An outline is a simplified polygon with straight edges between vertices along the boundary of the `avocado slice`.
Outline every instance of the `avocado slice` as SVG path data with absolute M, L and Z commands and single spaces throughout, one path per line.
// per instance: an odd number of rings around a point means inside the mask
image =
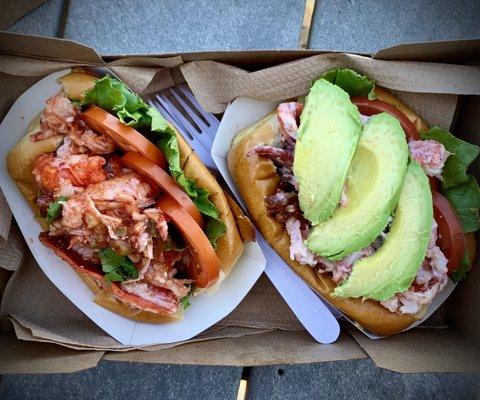
M 307 247 L 312 251 L 331 260 L 338 260 L 371 244 L 387 225 L 391 214 L 397 205 L 400 191 L 405 178 L 409 154 L 404 132 L 398 120 L 389 114 L 381 113 L 370 118 L 364 128 L 351 164 L 346 184 L 347 188 L 348 202 L 346 206 L 337 208 L 332 218 L 313 228 L 312 232 L 306 242 Z
M 335 289 L 331 296 L 360 298 L 361 297 L 380 301 L 388 299 L 397 293 L 407 290 L 412 283 L 425 257 L 433 222 L 433 213 L 432 198 L 428 179 L 417 162 L 411 160 L 408 166 L 404 183 L 401 190 L 399 200 L 390 231 L 384 243 L 376 253 L 369 257 L 364 258 L 355 263 L 350 277 Z
M 362 130 L 360 115 L 355 105 L 352 104 L 347 93 L 339 87 L 323 79 L 319 79 L 313 85 L 306 99 L 305 106 L 300 118 L 301 122 L 298 131 L 293 168 L 299 187 L 299 203 L 305 217 L 314 225 L 323 222 L 331 217 L 338 205 L 343 187 L 346 180 L 349 166 Z

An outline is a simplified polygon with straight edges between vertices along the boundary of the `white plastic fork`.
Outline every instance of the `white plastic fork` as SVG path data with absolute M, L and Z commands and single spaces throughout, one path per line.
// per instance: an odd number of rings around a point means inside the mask
M 265 272 L 271 281 L 302 324 L 315 340 L 321 343 L 332 343 L 337 339 L 340 329 L 335 317 L 340 315 L 336 310 L 323 303 L 321 299 L 289 268 L 268 244 L 262 236 L 257 231 L 257 241 L 267 260 Z M 214 115 L 203 110 L 201 106 L 190 91 L 184 84 L 156 94 L 155 99 L 149 101 L 150 105 L 156 107 L 167 120 L 176 126 L 202 160 L 210 169 L 218 170 L 212 157 L 211 152 L 213 142 L 220 123 Z
M 155 96 L 155 100 L 150 100 L 149 103 L 158 109 L 161 114 L 171 123 L 177 127 L 180 132 L 208 168 L 213 169 L 217 169 L 215 164 L 211 156 L 211 148 L 219 125 L 219 121 L 213 114 L 205 112 L 190 91 L 185 85 L 180 85 L 161 92 Z M 177 106 L 172 102 L 177 101 Z M 190 118 L 188 119 L 185 114 Z

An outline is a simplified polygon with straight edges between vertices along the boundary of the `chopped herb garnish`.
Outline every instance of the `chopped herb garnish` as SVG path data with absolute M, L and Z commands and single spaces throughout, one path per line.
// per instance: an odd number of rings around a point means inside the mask
M 195 287 L 193 284 L 189 286 L 189 291 L 187 295 L 182 298 L 181 298 L 180 302 L 184 310 L 186 310 L 189 306 L 190 308 L 190 302 L 189 300 L 195 288 Z
M 189 300 L 190 296 L 188 295 L 184 297 L 183 297 L 180 301 L 183 308 L 185 310 L 190 306 L 190 302 Z
M 50 224 L 59 218 L 62 212 L 63 206 L 66 202 L 69 199 L 65 196 L 59 196 L 54 202 L 50 203 L 50 204 L 47 210 L 47 220 L 49 224 Z
M 128 279 L 133 279 L 138 278 L 138 272 L 133 263 L 130 259 L 126 256 L 121 255 L 109 248 L 104 248 L 99 253 L 102 265 L 102 270 L 106 273 L 105 278 L 106 281 L 124 281 Z

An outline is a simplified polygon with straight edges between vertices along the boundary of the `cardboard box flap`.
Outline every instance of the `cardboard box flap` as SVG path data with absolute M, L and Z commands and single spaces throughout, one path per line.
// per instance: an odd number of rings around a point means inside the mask
M 353 327 L 349 327 L 349 331 L 359 344 L 379 367 L 402 373 L 437 372 L 480 372 L 480 348 L 453 329 L 416 329 L 397 335 L 379 340 L 371 340 Z
M 250 69 L 254 69 L 263 68 L 281 63 L 287 62 L 326 52 L 333 52 L 330 50 L 268 50 L 256 50 L 234 51 L 213 51 L 180 53 L 184 62 L 198 61 L 205 60 L 210 60 L 225 63 Z M 178 56 L 178 53 L 159 53 L 161 54 L 137 55 L 102 55 L 103 59 L 107 62 L 113 61 L 122 58 L 151 58 L 153 57 L 163 59 Z
M 13 334 L 8 333 L 0 334 L 0 347 L 2 350 L 0 353 L 0 374 L 50 373 L 63 372 L 72 372 L 95 367 L 103 356 L 103 352 L 93 351 L 83 351 L 81 352 L 51 344 L 19 341 Z
M 127 347 L 122 345 L 105 347 L 85 346 L 77 343 L 65 342 L 63 338 L 59 339 L 50 334 L 48 335 L 52 339 L 47 339 L 42 333 L 25 327 L 20 323 L 11 317 L 10 319 L 14 327 L 14 331 L 18 339 L 22 341 L 49 343 L 76 350 L 84 350 L 105 352 L 103 351 L 127 352 L 132 350 L 153 351 L 163 350 L 175 347 L 187 343 L 201 341 L 212 340 L 220 338 L 231 338 L 259 334 L 271 331 L 273 329 L 263 329 L 222 326 L 215 325 L 188 341 L 156 345 L 141 348 L 137 347 Z
M 103 64 L 103 61 L 99 54 L 92 48 L 78 43 L 74 41 L 62 39 L 32 36 L 5 32 L 0 32 L 0 53 L 43 59 L 48 59 L 60 61 L 72 61 L 96 64 Z
M 374 59 L 384 60 L 407 61 L 414 61 L 435 62 L 464 64 L 479 60 L 480 56 L 480 40 L 475 39 L 473 40 L 435 41 L 423 43 L 407 43 L 385 48 L 376 52 L 373 56 Z

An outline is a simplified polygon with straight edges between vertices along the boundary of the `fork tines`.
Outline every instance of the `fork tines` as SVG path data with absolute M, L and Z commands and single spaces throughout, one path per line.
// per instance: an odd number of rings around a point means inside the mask
M 198 102 L 186 85 L 183 84 L 178 86 L 162 91 L 155 95 L 153 100 L 149 101 L 150 105 L 156 107 L 161 114 L 180 131 L 182 135 L 206 165 L 208 168 L 217 169 L 210 154 L 212 145 L 219 125 L 219 121 L 216 116 L 205 111 Z

